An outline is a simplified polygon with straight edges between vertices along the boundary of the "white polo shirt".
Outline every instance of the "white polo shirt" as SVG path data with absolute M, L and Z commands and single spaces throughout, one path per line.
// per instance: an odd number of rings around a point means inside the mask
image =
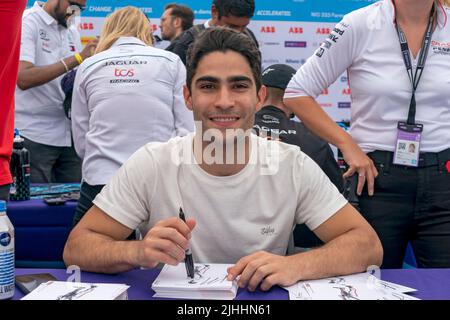
M 63 75 L 45 84 L 25 90 L 16 87 L 15 98 L 15 125 L 24 137 L 36 142 L 53 146 L 71 146 L 70 120 L 66 118 L 63 109 L 64 94 L 61 88 L 60 82 Z M 56 63 L 61 59 L 71 56 L 82 50 L 79 32 L 74 28 L 64 28 L 41 7 L 44 3 L 36 2 L 32 8 L 26 10 L 23 15 L 22 26 L 22 37 L 20 55 L 20 60 L 30 62 L 37 66 L 44 66 Z
M 412 88 L 403 60 L 396 28 L 394 23 L 395 9 L 391 0 L 384 0 L 347 14 L 336 27 L 330 36 L 297 72 L 289 84 L 285 92 L 285 98 L 304 96 L 316 97 L 327 88 L 347 69 L 352 98 L 351 114 L 352 124 L 349 132 L 365 153 L 376 150 L 394 151 L 398 122 L 407 120 Z M 437 26 L 432 37 L 432 41 L 420 83 L 416 92 L 416 122 L 424 125 L 421 152 L 438 152 L 450 147 L 450 22 L 447 21 L 450 9 L 439 4 L 437 11 Z M 419 53 L 413 63 L 415 69 Z
M 149 142 L 164 142 L 175 136 L 180 136 L 194 131 L 193 113 L 185 106 L 182 90 L 186 77 L 185 67 L 177 55 L 167 51 L 148 46 L 137 38 L 131 37 L 120 37 L 111 48 L 85 60 L 78 69 L 75 81 L 72 103 L 72 123 L 74 142 L 77 153 L 83 160 L 82 172 L 83 180 L 92 185 L 105 184 L 126 160 L 138 149 Z

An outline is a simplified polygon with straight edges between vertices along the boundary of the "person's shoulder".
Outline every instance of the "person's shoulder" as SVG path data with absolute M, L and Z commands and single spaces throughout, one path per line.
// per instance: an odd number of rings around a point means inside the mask
M 345 24 L 349 24 L 349 27 L 354 27 L 363 26 L 367 27 L 370 22 L 369 19 L 373 19 L 377 18 L 373 15 L 382 14 L 385 7 L 387 5 L 386 1 L 381 0 L 350 12 L 345 14 L 341 22 Z
M 150 142 L 141 148 L 143 154 L 147 154 L 147 156 L 151 157 L 156 162 L 164 164 L 165 163 L 169 163 L 171 159 L 175 160 L 179 159 L 180 153 L 189 152 L 192 145 L 193 133 L 187 135 L 182 137 L 178 136 L 172 138 L 165 142 Z
M 268 157 L 277 157 L 282 162 L 286 161 L 290 163 L 299 157 L 301 158 L 304 157 L 304 153 L 300 149 L 298 146 L 280 141 L 266 139 L 266 138 L 258 136 L 256 134 L 252 136 L 254 136 L 254 140 L 257 144 L 259 149 L 260 155 L 263 154 Z
M 40 25 L 40 21 L 39 17 L 38 8 L 34 7 L 32 7 L 27 9 L 23 12 L 22 19 L 22 23 L 29 26 L 33 25 L 38 27 Z
M 171 62 L 174 63 L 180 60 L 179 56 L 176 54 L 170 51 L 168 51 L 164 49 L 158 48 L 151 46 L 147 46 L 143 48 L 143 52 L 147 53 L 148 54 L 152 57 L 158 57 Z

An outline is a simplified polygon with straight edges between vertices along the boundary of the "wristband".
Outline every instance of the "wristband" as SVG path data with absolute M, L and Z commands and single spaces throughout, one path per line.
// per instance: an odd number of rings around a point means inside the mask
M 60 61 L 63 65 L 65 67 L 66 73 L 69 72 L 69 69 L 67 65 L 63 59 L 60 60 Z
M 79 53 L 75 53 L 75 54 L 74 56 L 79 65 L 83 62 L 83 58 L 82 57 Z

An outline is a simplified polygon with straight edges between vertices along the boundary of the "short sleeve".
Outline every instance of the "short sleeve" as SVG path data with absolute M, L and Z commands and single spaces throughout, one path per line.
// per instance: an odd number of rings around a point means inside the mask
M 300 153 L 295 162 L 294 169 L 295 184 L 298 191 L 298 198 L 296 215 L 297 223 L 301 224 L 305 223 L 310 230 L 314 230 L 331 217 L 339 210 L 347 204 L 347 200 L 343 197 L 325 174 L 315 162 L 310 157 L 303 153 Z
M 22 24 L 21 44 L 20 51 L 20 61 L 26 61 L 35 64 L 36 51 L 37 35 L 38 31 L 31 19 L 24 18 Z
M 96 197 L 93 203 L 111 217 L 127 227 L 131 229 L 135 229 L 143 222 L 149 220 L 150 214 L 150 205 L 157 183 L 156 165 L 150 151 L 144 146 L 134 153 L 122 166 L 109 182 Z
M 343 20 L 337 24 L 329 36 L 306 62 L 296 73 L 286 88 L 284 98 L 291 98 L 303 96 L 309 96 L 315 98 L 336 81 L 336 80 L 352 63 L 357 53 L 357 49 L 356 28 L 353 24 L 352 20 L 349 16 L 345 16 Z

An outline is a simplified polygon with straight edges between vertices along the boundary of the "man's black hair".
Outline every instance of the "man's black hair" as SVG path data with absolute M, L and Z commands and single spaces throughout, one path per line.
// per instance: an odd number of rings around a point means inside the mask
M 258 92 L 262 85 L 261 74 L 261 54 L 253 40 L 246 35 L 225 27 L 210 27 L 200 34 L 195 41 L 189 48 L 187 54 L 187 63 L 186 67 L 187 71 L 187 77 L 186 84 L 191 92 L 192 81 L 199 63 L 202 58 L 208 54 L 217 51 L 225 53 L 225 52 L 230 50 L 240 54 L 245 57 L 250 67 L 255 83 Z
M 254 14 L 255 8 L 255 4 L 254 0 L 213 0 L 213 5 L 217 8 L 219 16 L 219 20 L 223 16 L 229 17 L 230 15 L 238 17 L 243 17 L 252 18 Z

